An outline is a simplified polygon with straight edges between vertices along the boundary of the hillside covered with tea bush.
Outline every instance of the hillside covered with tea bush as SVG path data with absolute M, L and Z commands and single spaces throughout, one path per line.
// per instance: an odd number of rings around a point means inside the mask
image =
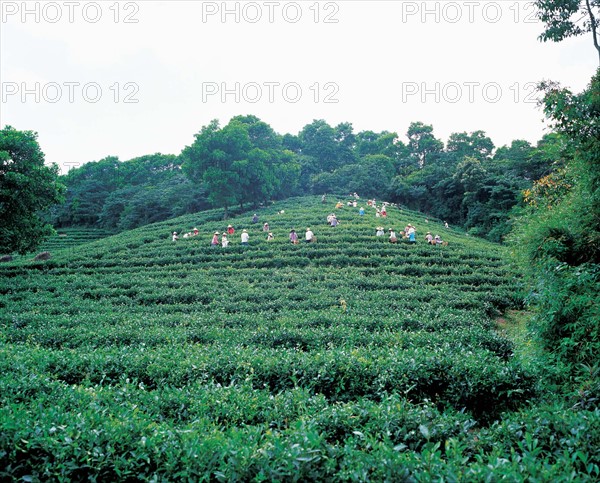
M 54 240 L 51 260 L 35 261 L 28 255 L 0 267 L 0 479 L 10 481 L 86 480 L 213 481 L 434 481 L 594 481 L 599 478 L 600 414 L 586 404 L 585 392 L 577 399 L 561 393 L 561 370 L 537 348 L 535 337 L 506 315 L 523 308 L 523 288 L 504 247 L 467 236 L 423 215 L 393 207 L 386 218 L 377 218 L 371 208 L 361 217 L 355 207 L 334 208 L 335 199 L 322 204 L 319 197 L 294 198 L 258 209 L 259 223 L 251 223 L 253 211 L 222 221 L 223 210 L 204 211 L 85 243 L 68 243 L 69 236 Z M 387 237 L 375 237 L 376 226 L 400 230 L 410 222 L 417 228 L 417 243 L 389 243 Z M 230 223 L 237 229 L 227 248 L 210 246 L 212 234 Z M 292 227 L 302 236 L 310 226 L 318 242 L 291 244 L 287 237 Z M 430 246 L 423 239 L 428 230 L 448 241 L 448 246 Z M 197 226 L 200 235 L 172 242 L 171 232 L 187 232 Z M 327 225 L 326 216 L 335 210 L 340 224 L 334 228 Z M 275 240 L 267 242 L 261 225 L 268 221 Z M 249 231 L 250 245 L 242 247 L 239 236 L 243 228 Z M 585 391 L 585 379 L 573 383 Z

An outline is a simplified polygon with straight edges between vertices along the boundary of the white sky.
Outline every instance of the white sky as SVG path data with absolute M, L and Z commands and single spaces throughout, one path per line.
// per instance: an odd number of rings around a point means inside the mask
M 551 78 L 576 91 L 585 87 L 598 65 L 590 37 L 583 37 L 556 44 L 537 41 L 543 26 L 535 20 L 531 1 L 380 1 L 352 0 L 287 2 L 283 1 L 100 1 L 28 2 L 3 0 L 0 4 L 0 78 L 1 88 L 0 125 L 36 131 L 47 160 L 67 168 L 115 154 L 122 160 L 157 152 L 178 154 L 211 119 L 219 119 L 224 126 L 234 114 L 255 114 L 281 134 L 298 132 L 314 119 L 324 119 L 332 126 L 345 121 L 353 123 L 354 130 L 396 131 L 403 141 L 410 122 L 421 121 L 433 125 L 436 136 L 445 142 L 452 132 L 484 130 L 498 147 L 520 138 L 535 143 L 546 132 L 532 83 Z

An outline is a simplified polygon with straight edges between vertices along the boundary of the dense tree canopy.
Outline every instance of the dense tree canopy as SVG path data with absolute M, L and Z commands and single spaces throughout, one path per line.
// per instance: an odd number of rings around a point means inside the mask
M 204 127 L 195 137 L 194 143 L 183 150 L 181 156 L 184 171 L 193 181 L 206 183 L 209 203 L 224 208 L 226 217 L 228 208 L 235 204 L 256 203 L 265 201 L 282 194 L 284 180 L 290 184 L 285 189 L 293 190 L 295 173 L 300 171 L 292 151 L 284 150 L 281 137 L 275 133 L 271 127 L 254 116 L 238 116 L 231 119 L 227 125 L 221 129 L 217 120 Z
M 52 233 L 52 226 L 40 219 L 40 212 L 55 203 L 60 201 L 65 187 L 57 182 L 58 166 L 45 166 L 43 153 L 37 141 L 37 133 L 30 131 L 20 131 L 8 126 L 0 131 L 0 247 L 4 253 L 16 251 L 22 253 L 32 250 L 47 236 Z
M 532 187 L 534 181 L 548 174 L 554 165 L 562 162 L 564 142 L 560 134 L 548 134 L 535 147 L 522 139 L 496 149 L 491 139 L 482 131 L 451 133 L 446 146 L 434 134 L 433 126 L 420 122 L 410 123 L 404 143 L 396 132 L 366 130 L 356 133 L 348 122 L 331 126 L 324 120 L 314 120 L 296 134 L 279 135 L 267 123 L 252 115 L 235 116 L 222 128 L 216 120 L 201 128 L 191 145 L 182 150 L 179 156 L 159 154 L 144 156 L 124 163 L 112 156 L 72 171 L 64 178 L 69 188 L 66 205 L 55 209 L 55 220 L 60 225 L 83 224 L 119 230 L 199 210 L 210 205 L 227 209 L 296 195 L 329 193 L 342 198 L 349 193 L 399 203 L 409 208 L 422 211 L 495 241 L 501 241 L 511 227 L 509 220 L 511 211 L 522 202 L 521 191 Z
M 68 187 L 65 204 L 53 207 L 52 216 L 54 224 L 59 227 L 76 225 L 99 227 L 114 230 L 130 229 L 151 222 L 158 221 L 207 208 L 208 204 L 204 185 L 191 182 L 182 172 L 179 159 L 174 155 L 157 154 L 142 156 L 122 163 L 117 157 L 110 156 L 96 162 L 89 162 L 65 175 L 61 178 Z

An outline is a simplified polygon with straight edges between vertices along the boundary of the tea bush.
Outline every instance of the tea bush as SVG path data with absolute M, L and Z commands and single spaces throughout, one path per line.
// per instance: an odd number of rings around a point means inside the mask
M 341 224 L 333 229 L 324 222 L 332 207 L 322 205 L 319 198 L 297 198 L 259 209 L 260 223 L 252 225 L 249 212 L 223 222 L 217 210 L 182 217 L 85 243 L 55 249 L 52 260 L 33 261 L 24 256 L 0 267 L 0 479 L 12 481 L 84 480 L 303 481 L 426 481 L 521 480 L 524 473 L 540 480 L 597 479 L 598 413 L 581 406 L 567 416 L 568 407 L 544 409 L 545 396 L 540 364 L 524 364 L 513 342 L 495 328 L 494 316 L 523 304 L 518 275 L 508 266 L 504 248 L 465 236 L 419 214 L 391 207 L 386 220 L 346 207 L 335 211 Z M 408 222 L 418 227 L 418 244 L 392 244 L 374 235 L 377 224 L 401 230 Z M 231 223 L 237 228 L 228 248 L 210 246 L 211 235 Z M 310 225 L 318 243 L 293 245 L 286 239 L 292 226 L 301 233 Z M 434 248 L 423 241 L 425 231 L 439 232 L 450 244 Z M 184 232 L 198 226 L 200 236 L 171 242 L 171 231 Z M 267 220 L 276 239 L 267 243 L 260 224 Z M 244 227 L 250 232 L 250 246 L 241 246 L 238 235 Z

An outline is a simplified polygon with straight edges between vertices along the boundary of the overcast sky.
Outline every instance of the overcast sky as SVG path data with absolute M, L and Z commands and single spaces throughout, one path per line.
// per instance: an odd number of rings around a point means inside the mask
M 224 126 L 233 115 L 253 113 L 279 132 L 296 134 L 313 119 L 324 119 L 331 125 L 350 121 L 355 130 L 396 131 L 404 142 L 408 125 L 415 120 L 433 125 L 436 136 L 445 142 L 452 132 L 484 130 L 498 147 L 520 138 L 536 143 L 546 131 L 541 111 L 536 106 L 535 82 L 551 78 L 576 91 L 583 89 L 596 69 L 597 55 L 588 36 L 559 43 L 542 43 L 536 39 L 542 30 L 530 1 L 299 1 L 229 2 L 175 1 L 25 2 L 3 0 L 0 39 L 1 125 L 36 131 L 47 162 L 59 163 L 65 173 L 68 167 L 114 155 L 123 160 L 157 152 L 178 154 L 201 128 L 215 118 Z

